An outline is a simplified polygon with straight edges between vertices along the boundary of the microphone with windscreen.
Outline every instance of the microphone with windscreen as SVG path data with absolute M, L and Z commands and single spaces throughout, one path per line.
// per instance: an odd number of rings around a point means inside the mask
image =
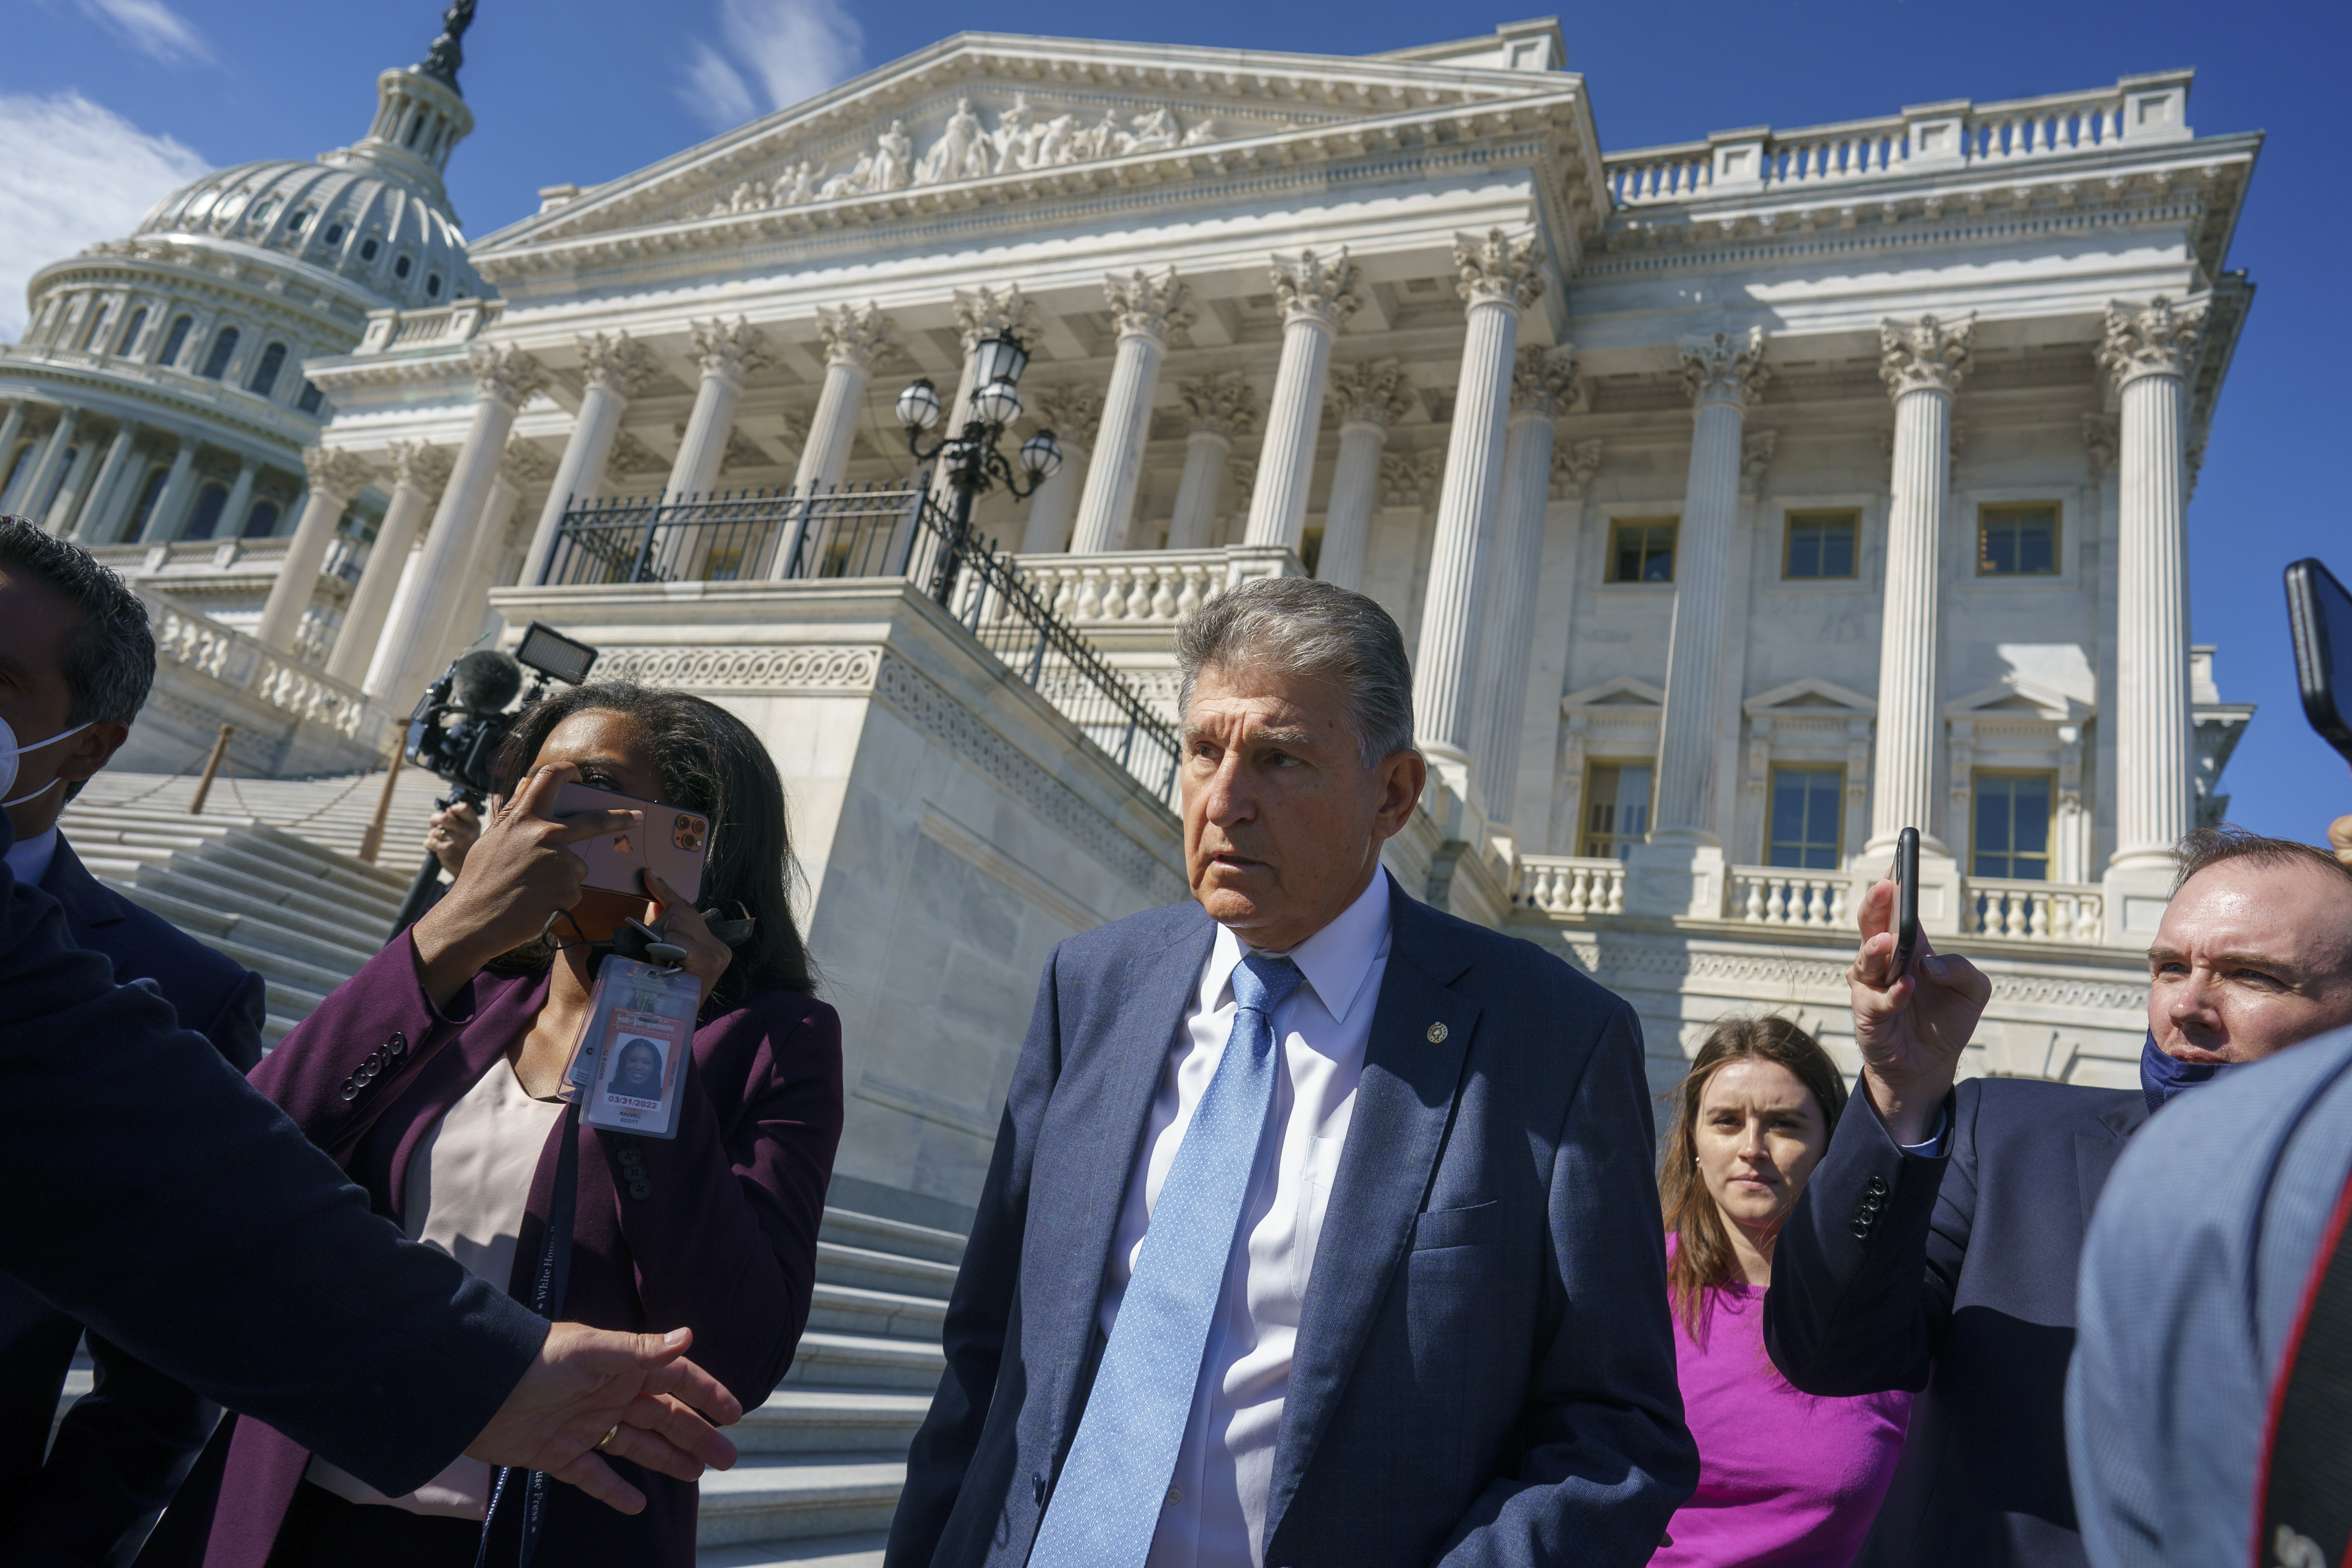
M 523 668 L 514 657 L 496 649 L 479 648 L 462 655 L 450 666 L 451 705 L 475 715 L 502 711 L 521 690 Z

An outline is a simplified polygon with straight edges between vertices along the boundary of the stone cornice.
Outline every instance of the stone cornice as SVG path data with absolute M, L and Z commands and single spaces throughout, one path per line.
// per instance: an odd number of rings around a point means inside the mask
M 381 299 L 330 272 L 292 258 L 183 239 L 143 237 L 92 244 L 76 256 L 44 266 L 30 280 L 27 298 L 37 300 L 58 287 L 114 287 L 152 289 L 179 297 L 237 301 L 246 308 L 273 311 L 293 330 L 303 327 L 317 332 L 328 325 L 356 337 L 369 310 L 381 308 Z
M 37 397 L 44 382 L 71 391 L 55 398 L 107 418 L 124 418 L 229 447 L 243 439 L 259 452 L 281 454 L 308 446 L 319 437 L 320 423 L 294 410 L 218 383 L 174 371 L 79 353 L 68 359 L 0 344 L 0 396 L 17 396 L 16 383 L 30 381 Z M 293 461 L 290 454 L 271 460 Z

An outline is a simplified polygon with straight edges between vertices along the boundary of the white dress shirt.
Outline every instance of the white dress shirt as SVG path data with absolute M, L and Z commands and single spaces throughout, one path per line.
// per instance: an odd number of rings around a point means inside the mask
M 42 834 L 15 842 L 6 852 L 5 859 L 16 882 L 22 885 L 38 886 L 53 860 L 58 837 L 58 830 L 54 826 Z
M 1377 870 L 1366 890 L 1337 919 L 1287 953 L 1304 979 L 1272 1016 L 1281 1052 L 1270 1111 L 1273 1135 L 1262 1136 L 1182 1444 L 1149 1561 L 1149 1568 L 1234 1568 L 1262 1563 L 1267 1497 L 1296 1337 L 1319 1233 L 1351 1114 L 1391 941 L 1388 878 Z M 1218 1067 L 1237 1011 L 1230 979 L 1245 950 L 1232 931 L 1220 926 L 1192 1005 L 1176 1031 L 1121 1211 L 1099 1315 L 1099 1328 L 1110 1333 L 1160 1191 L 1192 1117 Z

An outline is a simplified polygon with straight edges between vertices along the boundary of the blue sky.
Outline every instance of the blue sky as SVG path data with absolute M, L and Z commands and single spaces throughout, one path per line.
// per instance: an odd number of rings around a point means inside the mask
M 1972 5 L 1910 0 L 1651 4 L 1563 13 L 1570 68 L 1585 74 L 1605 147 L 1619 149 L 1699 137 L 1717 128 L 1824 123 L 1955 97 L 1983 101 L 2103 84 L 2128 72 L 2196 67 L 2190 121 L 2199 131 L 2269 132 L 2231 259 L 2260 289 L 2216 421 L 2192 514 L 2192 635 L 2218 645 L 2222 695 L 2262 706 L 2226 777 L 2234 819 L 2260 831 L 2313 840 L 2352 805 L 2352 775 L 2302 721 L 2284 626 L 2280 572 L 2289 560 L 2318 553 L 2352 579 L 2352 515 L 2339 475 L 2352 439 L 2342 368 L 2352 362 L 2352 303 L 2338 282 L 2352 257 L 2343 114 L 2352 5 L 2310 3 Z M 481 0 L 462 81 L 479 124 L 452 163 L 452 195 L 469 232 L 480 235 L 535 209 L 538 186 L 604 180 L 963 27 L 1334 53 L 1366 52 L 1481 32 L 1521 14 L 1346 0 L 1293 0 L 1271 9 L 1221 0 L 1132 9 L 1043 0 L 1024 5 L 843 6 L 838 0 Z M 22 328 L 24 279 L 42 262 L 127 229 L 150 201 L 205 165 L 316 153 L 365 132 L 377 69 L 419 59 L 438 25 L 431 0 L 4 0 L 0 31 L 0 339 Z

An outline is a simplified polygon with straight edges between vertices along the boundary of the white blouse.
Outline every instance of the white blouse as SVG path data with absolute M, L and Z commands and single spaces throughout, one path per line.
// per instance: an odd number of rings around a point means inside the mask
M 561 1101 L 534 1100 L 525 1092 L 509 1062 L 502 1057 L 431 1129 L 412 1153 L 405 1178 L 406 1234 L 411 1240 L 443 1250 L 477 1276 L 503 1289 L 510 1279 L 530 1188 L 551 1132 L 565 1109 Z M 486 1463 L 461 1455 L 428 1484 L 401 1498 L 388 1498 L 320 1457 L 312 1457 L 307 1479 L 352 1502 L 392 1506 L 420 1514 L 482 1519 L 487 1504 L 490 1476 Z

